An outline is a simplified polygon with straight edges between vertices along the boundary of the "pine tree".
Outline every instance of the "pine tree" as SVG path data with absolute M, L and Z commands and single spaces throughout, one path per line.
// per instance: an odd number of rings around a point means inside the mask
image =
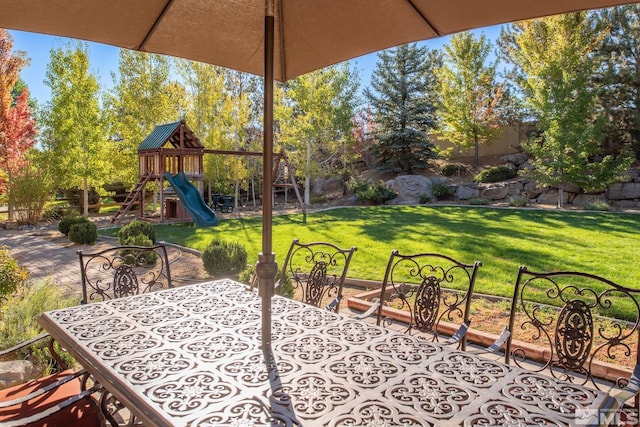
M 372 107 L 373 118 L 376 124 L 376 132 L 373 136 L 377 141 L 372 148 L 372 154 L 376 160 L 378 169 L 396 171 L 413 172 L 426 169 L 430 160 L 436 158 L 435 144 L 428 139 L 428 132 L 436 127 L 435 107 L 437 95 L 437 81 L 434 71 L 440 66 L 441 60 L 440 53 L 411 44 L 380 52 L 371 80 L 372 89 L 365 89 L 365 95 Z
M 597 15 L 609 30 L 596 52 L 596 56 L 601 65 L 596 75 L 595 82 L 599 91 L 598 98 L 606 117 L 604 130 L 606 137 L 606 146 L 613 152 L 617 151 L 626 144 L 631 144 L 638 158 L 640 154 L 640 100 L 640 6 L 636 4 L 614 8 L 604 9 Z

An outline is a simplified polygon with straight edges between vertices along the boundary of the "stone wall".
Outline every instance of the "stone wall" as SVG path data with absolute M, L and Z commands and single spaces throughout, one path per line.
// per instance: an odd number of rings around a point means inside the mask
M 450 188 L 454 197 L 448 200 L 465 203 L 472 199 L 485 199 L 492 204 L 509 204 L 513 198 L 525 198 L 528 205 L 557 205 L 559 198 L 559 187 L 541 187 L 525 178 L 517 178 L 512 180 L 489 184 L 467 183 L 455 184 L 443 177 L 429 178 L 419 175 L 404 175 L 388 181 L 386 183 L 398 193 L 398 197 L 389 204 L 417 204 L 421 197 L 427 197 L 433 201 L 437 201 L 432 192 L 433 185 L 437 183 L 446 183 Z M 563 187 L 564 204 L 582 207 L 590 201 L 601 200 L 608 202 L 611 207 L 621 209 L 635 209 L 640 208 L 640 169 L 633 168 L 626 172 L 623 182 L 614 183 L 602 191 L 590 193 L 585 193 L 575 186 L 567 185 Z M 512 154 L 502 157 L 504 164 L 517 170 L 526 169 L 528 165 L 526 155 L 520 154 Z

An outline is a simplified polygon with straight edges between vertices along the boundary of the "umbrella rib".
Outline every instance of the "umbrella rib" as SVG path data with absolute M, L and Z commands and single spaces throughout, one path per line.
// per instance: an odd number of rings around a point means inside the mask
M 421 11 L 415 5 L 413 0 L 406 0 L 407 2 L 414 10 L 420 17 L 427 26 L 439 37 L 443 35 L 445 35 L 444 34 L 437 30 L 427 17 L 423 15 Z
M 141 43 L 138 46 L 136 50 L 143 51 L 144 48 L 149 39 L 153 34 L 157 28 L 159 24 L 170 8 L 175 0 L 169 0 L 166 4 L 162 11 L 159 15 Z
M 279 0 L 277 11 L 278 11 L 279 33 L 278 41 L 280 52 L 280 60 L 278 65 L 280 69 L 281 74 L 281 78 L 283 82 L 287 80 L 286 69 L 286 58 L 284 45 L 285 45 L 284 37 L 283 6 L 283 2 Z

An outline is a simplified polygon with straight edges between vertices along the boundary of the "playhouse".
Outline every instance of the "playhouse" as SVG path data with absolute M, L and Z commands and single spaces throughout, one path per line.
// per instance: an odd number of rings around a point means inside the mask
M 118 221 L 136 204 L 140 204 L 139 212 L 144 212 L 144 195 L 147 184 L 159 182 L 161 211 L 160 216 L 160 222 L 165 222 L 169 220 L 190 220 L 189 211 L 173 192 L 165 196 L 165 187 L 164 183 L 167 178 L 167 173 L 174 176 L 182 173 L 188 181 L 195 183 L 201 195 L 203 188 L 203 165 L 204 145 L 182 119 L 181 121 L 159 125 L 142 141 L 138 148 L 139 172 L 139 178 L 136 184 L 112 219 L 112 221 Z
M 139 175 L 138 181 L 113 217 L 111 222 L 119 222 L 133 206 L 140 204 L 139 212 L 141 217 L 144 210 L 145 189 L 149 183 L 155 184 L 154 189 L 159 187 L 160 211 L 160 223 L 168 222 L 192 220 L 199 226 L 203 227 L 217 225 L 217 218 L 214 211 L 205 203 L 203 196 L 204 154 L 255 156 L 262 156 L 261 152 L 215 150 L 205 149 L 201 141 L 187 125 L 183 119 L 175 122 L 159 125 L 146 137 L 138 147 Z M 306 213 L 293 173 L 286 173 L 287 182 L 274 182 L 274 187 L 293 187 L 303 213 Z M 276 172 L 282 166 L 291 170 L 288 160 L 283 152 L 274 155 L 274 180 L 279 180 L 284 175 Z M 169 192 L 165 185 L 165 180 L 171 185 Z

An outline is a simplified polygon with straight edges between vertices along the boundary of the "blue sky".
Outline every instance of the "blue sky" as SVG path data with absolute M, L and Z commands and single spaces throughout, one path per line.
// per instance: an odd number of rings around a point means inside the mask
M 51 49 L 63 46 L 72 39 L 11 30 L 9 32 L 14 40 L 13 50 L 24 50 L 31 61 L 29 66 L 23 69 L 21 76 L 30 89 L 32 97 L 36 98 L 41 106 L 50 99 L 50 90 L 44 83 L 47 65 L 49 61 L 49 53 Z M 110 88 L 113 83 L 111 72 L 117 72 L 119 48 L 97 43 L 89 43 L 89 54 L 92 73 L 98 77 L 103 89 Z M 375 67 L 377 56 L 375 52 L 352 60 L 359 73 L 363 87 L 368 85 L 372 71 Z M 495 40 L 499 35 L 501 26 L 494 26 L 474 31 L 477 34 L 483 33 L 490 39 Z M 419 43 L 434 49 L 438 49 L 448 42 L 449 36 L 425 41 Z

